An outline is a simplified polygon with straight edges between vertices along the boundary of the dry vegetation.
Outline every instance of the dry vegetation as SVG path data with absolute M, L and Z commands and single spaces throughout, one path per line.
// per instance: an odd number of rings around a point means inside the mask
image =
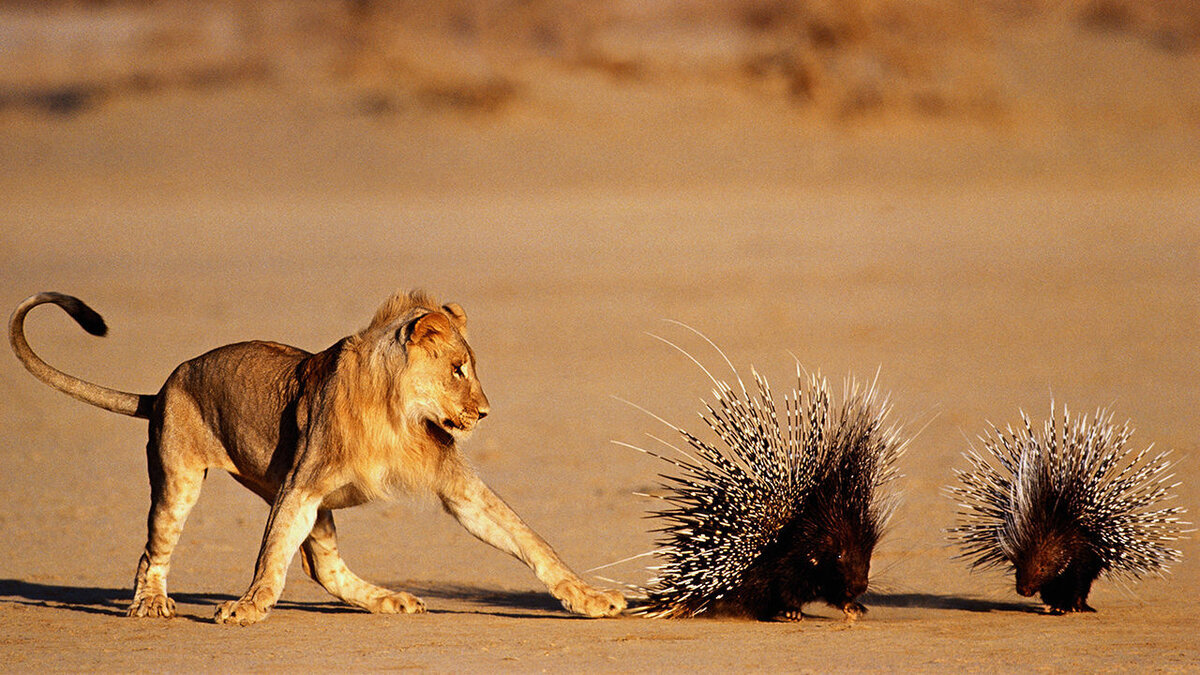
M 647 2 L 560 0 L 462 0 L 440 3 L 414 0 L 300 1 L 135 2 L 78 0 L 74 2 L 0 2 L 0 106 L 71 114 L 110 97 L 173 88 L 203 88 L 253 81 L 308 85 L 345 84 L 360 110 L 381 114 L 411 107 L 493 112 L 511 103 L 548 68 L 566 72 L 589 70 L 636 81 L 712 81 L 742 87 L 841 119 L 887 110 L 929 116 L 989 116 L 1006 107 L 1009 84 L 996 73 L 997 44 L 1013 31 L 1031 27 L 1058 35 L 1089 31 L 1124 40 L 1134 39 L 1171 54 L 1193 54 L 1200 46 L 1200 4 L 1186 0 L 1009 0 L 938 2 L 931 0 L 658 0 Z

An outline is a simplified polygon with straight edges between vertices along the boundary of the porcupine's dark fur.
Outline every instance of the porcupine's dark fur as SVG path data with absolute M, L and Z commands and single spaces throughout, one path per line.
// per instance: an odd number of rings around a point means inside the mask
M 757 392 L 751 395 L 738 379 L 739 391 L 715 379 L 715 400 L 701 416 L 721 442 L 713 445 L 676 426 L 695 453 L 679 450 L 682 460 L 651 453 L 678 468 L 678 475 L 663 476 L 667 508 L 651 514 L 663 523 L 657 553 L 663 561 L 645 591 L 648 602 L 638 611 L 650 617 L 688 617 L 703 613 L 741 616 L 764 620 L 799 620 L 804 603 L 821 600 L 855 618 L 866 610 L 856 599 L 867 590 L 872 553 L 891 511 L 893 500 L 880 489 L 895 477 L 895 463 L 903 449 L 897 428 L 884 428 L 888 404 L 877 404 L 874 386 L 864 391 L 849 383 L 844 402 L 833 408 L 825 381 L 815 374 L 806 381 L 797 372 L 798 386 L 785 400 L 783 425 L 766 380 L 754 373 Z
M 1180 552 L 1167 545 L 1181 536 L 1183 507 L 1164 507 L 1175 484 L 1166 452 L 1150 456 L 1150 448 L 1135 452 L 1127 444 L 1132 431 L 1127 421 L 1120 429 L 1112 424 L 1112 415 L 1101 408 L 1091 421 L 1086 416 L 1073 420 L 1064 406 L 1060 428 L 1055 426 L 1055 409 L 1052 403 L 1050 418 L 1039 435 L 1022 412 L 1023 426 L 1003 432 L 998 428 L 982 437 L 985 454 L 972 449 L 966 456 L 972 469 L 955 471 L 962 483 L 947 490 L 960 503 L 959 524 L 947 532 L 963 549 L 961 556 L 977 567 L 1007 566 L 1015 572 L 1017 593 L 1027 597 L 1039 593 L 1050 614 L 1094 611 L 1087 601 L 1092 584 L 1101 575 L 1123 575 L 1133 579 L 1159 572 L 1180 559 Z

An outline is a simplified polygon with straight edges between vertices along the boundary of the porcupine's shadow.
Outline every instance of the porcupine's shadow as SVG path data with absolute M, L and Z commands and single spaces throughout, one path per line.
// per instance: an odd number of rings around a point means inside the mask
M 1038 613 L 1038 608 L 1031 604 L 1016 602 L 1005 602 L 976 598 L 926 593 L 884 593 L 868 592 L 858 600 L 867 607 L 921 608 L 926 609 L 944 609 L 975 612 L 989 612 L 996 611 L 1030 613 Z

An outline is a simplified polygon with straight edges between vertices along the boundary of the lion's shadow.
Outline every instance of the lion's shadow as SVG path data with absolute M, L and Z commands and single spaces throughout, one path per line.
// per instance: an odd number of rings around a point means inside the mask
M 62 608 L 78 612 L 111 616 L 124 616 L 133 596 L 131 589 L 103 588 L 42 583 L 13 579 L 0 579 L 0 600 L 30 606 Z M 178 603 L 212 605 L 237 598 L 231 595 L 196 593 L 172 593 L 171 597 Z
M 428 584 L 411 582 L 398 584 L 385 584 L 390 588 L 407 591 L 427 600 L 432 599 L 455 601 L 488 608 L 507 610 L 499 612 L 489 610 L 487 613 L 492 613 L 526 617 L 538 616 L 548 612 L 563 613 L 562 605 L 546 591 L 530 590 L 523 591 L 493 588 L 467 584 L 446 583 Z M 429 609 L 433 613 L 442 612 L 477 611 L 472 609 L 439 609 Z
M 531 618 L 561 609 L 561 605 L 545 592 L 508 590 L 460 584 L 408 583 L 385 585 L 390 588 L 407 591 L 423 598 L 456 601 L 478 606 L 478 608 L 430 608 L 430 613 L 482 612 L 507 616 Z M 83 613 L 111 616 L 124 616 L 133 596 L 131 588 L 105 588 L 51 584 L 15 579 L 0 579 L 0 601 L 39 607 L 55 607 Z M 298 610 L 321 613 L 358 613 L 362 611 L 331 599 L 327 601 L 300 601 L 283 599 L 275 606 L 279 609 Z M 191 605 L 215 608 L 220 603 L 237 599 L 235 595 L 222 593 L 172 592 L 171 596 L 178 605 Z M 179 608 L 180 618 L 208 622 L 210 615 L 191 615 Z

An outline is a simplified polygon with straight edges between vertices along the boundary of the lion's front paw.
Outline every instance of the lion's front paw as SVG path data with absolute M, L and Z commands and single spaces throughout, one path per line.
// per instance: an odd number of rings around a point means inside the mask
M 258 622 L 266 618 L 269 608 L 264 609 L 258 607 L 251 601 L 243 598 L 236 601 L 231 601 L 223 603 L 218 607 L 213 620 L 219 624 L 247 626 Z
M 399 591 L 379 597 L 366 607 L 370 612 L 386 614 L 420 614 L 426 612 L 425 603 L 421 599 L 406 592 Z
M 127 610 L 126 615 L 130 617 L 150 617 L 173 618 L 176 613 L 174 600 L 163 594 L 157 594 L 148 596 L 136 597 Z
M 564 607 L 570 612 L 590 617 L 605 617 L 617 615 L 626 608 L 626 600 L 618 591 L 597 589 L 577 581 L 565 581 L 560 583 L 552 590 L 552 594 L 561 601 Z

